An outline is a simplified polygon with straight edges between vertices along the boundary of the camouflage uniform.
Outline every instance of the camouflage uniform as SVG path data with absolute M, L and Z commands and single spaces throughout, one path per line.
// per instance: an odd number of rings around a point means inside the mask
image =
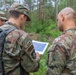
M 46 75 L 76 75 L 76 28 L 72 29 L 71 29 L 64 31 L 62 35 L 55 39 L 53 43 L 49 49 L 48 52 L 48 59 L 47 63 L 48 67 Z
M 34 72 L 38 70 L 39 68 L 39 58 L 36 58 L 36 54 L 34 50 L 33 43 L 32 45 L 32 40 L 30 38 L 27 33 L 18 28 L 16 24 L 12 23 L 7 21 L 3 26 L 0 27 L 5 30 L 6 30 L 10 28 L 15 28 L 15 30 L 9 33 L 6 38 L 5 40 L 3 54 L 4 68 L 5 74 L 8 75 L 29 75 L 29 72 Z M 21 5 L 18 5 L 15 7 L 12 6 L 11 8 L 15 8 L 11 10 L 20 11 L 22 14 L 22 10 L 24 14 L 24 11 L 25 7 Z M 30 19 L 26 14 L 25 12 L 25 14 L 27 17 L 28 18 L 27 21 L 31 20 Z M 26 9 L 25 11 L 27 11 Z
M 32 46 L 32 42 L 28 35 L 28 34 L 21 30 L 15 27 L 17 26 L 14 25 L 16 24 L 9 23 L 4 25 L 1 27 L 1 28 L 5 30 L 11 28 L 15 28 L 17 29 L 13 30 L 15 31 L 10 32 L 6 38 L 6 40 L 4 46 L 3 58 L 4 62 L 4 69 L 6 74 L 7 72 L 11 71 L 13 72 L 9 75 L 21 75 L 20 72 L 21 70 L 19 69 L 23 69 L 22 72 L 23 70 L 22 74 L 23 73 L 22 75 L 30 75 L 25 73 L 28 72 L 33 72 L 38 70 L 39 66 L 39 62 L 40 61 L 36 60 L 36 56 L 33 45 Z M 17 67 L 16 69 L 14 68 Z
M 6 21 L 7 21 L 7 17 L 6 19 L 5 14 L 3 11 L 0 11 L 0 19 L 2 19 Z

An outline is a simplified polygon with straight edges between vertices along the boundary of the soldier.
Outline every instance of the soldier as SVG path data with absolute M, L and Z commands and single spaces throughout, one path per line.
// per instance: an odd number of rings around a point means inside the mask
M 10 28 L 14 28 L 16 30 L 11 31 L 7 36 L 5 40 L 3 53 L 4 69 L 5 75 L 29 75 L 30 72 L 34 72 L 38 71 L 39 67 L 40 54 L 39 53 L 35 53 L 34 48 L 32 42 L 32 41 L 26 32 L 25 33 L 22 29 L 26 21 L 30 21 L 30 19 L 28 15 L 28 10 L 25 5 L 24 7 L 22 4 L 15 3 L 13 4 L 12 5 L 9 10 L 10 16 L 9 20 L 2 26 L 0 27 L 5 30 L 6 30 Z
M 6 16 L 5 18 L 5 13 L 2 11 L 0 11 L 0 26 L 2 26 L 7 20 Z
M 46 75 L 76 75 L 76 21 L 75 23 L 76 17 L 75 12 L 72 8 L 68 7 L 67 7 L 63 9 L 59 12 L 59 13 L 57 17 L 58 22 L 57 25 L 59 29 L 59 30 L 63 32 L 62 35 L 55 39 L 53 43 L 50 47 L 48 51 L 48 57 L 47 66 L 48 66 L 47 70 Z

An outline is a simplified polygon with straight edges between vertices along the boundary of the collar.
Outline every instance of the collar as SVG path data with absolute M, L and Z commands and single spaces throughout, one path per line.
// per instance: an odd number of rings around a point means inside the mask
M 7 24 L 8 24 L 13 26 L 17 28 L 18 29 L 20 29 L 15 23 L 7 21 L 7 22 L 4 23 Z
M 66 34 L 64 33 L 69 32 L 76 31 L 76 28 L 71 28 L 69 29 L 64 31 L 62 34 Z

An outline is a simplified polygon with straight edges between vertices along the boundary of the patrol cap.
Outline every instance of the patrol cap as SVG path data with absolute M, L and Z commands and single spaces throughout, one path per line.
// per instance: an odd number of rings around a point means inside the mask
M 7 17 L 6 19 L 5 14 L 4 12 L 0 10 L 0 19 L 2 19 L 6 21 L 7 21 Z
M 31 20 L 29 16 L 28 15 L 28 11 L 27 7 L 23 5 L 18 3 L 13 3 L 15 4 L 12 4 L 9 10 L 9 13 L 11 11 L 15 11 L 19 12 L 23 14 L 27 17 L 27 21 L 30 21 Z

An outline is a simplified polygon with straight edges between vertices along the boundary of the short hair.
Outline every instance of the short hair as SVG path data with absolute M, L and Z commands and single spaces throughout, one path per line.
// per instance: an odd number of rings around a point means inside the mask
M 10 11 L 9 14 L 10 12 L 10 17 L 12 17 L 16 19 L 19 18 L 19 17 L 22 13 L 15 11 Z
M 70 18 L 74 20 L 75 20 L 76 23 L 76 13 L 74 12 L 71 13 L 67 14 L 68 18 L 70 19 Z
M 73 17 L 76 24 L 76 13 L 74 13 Z

